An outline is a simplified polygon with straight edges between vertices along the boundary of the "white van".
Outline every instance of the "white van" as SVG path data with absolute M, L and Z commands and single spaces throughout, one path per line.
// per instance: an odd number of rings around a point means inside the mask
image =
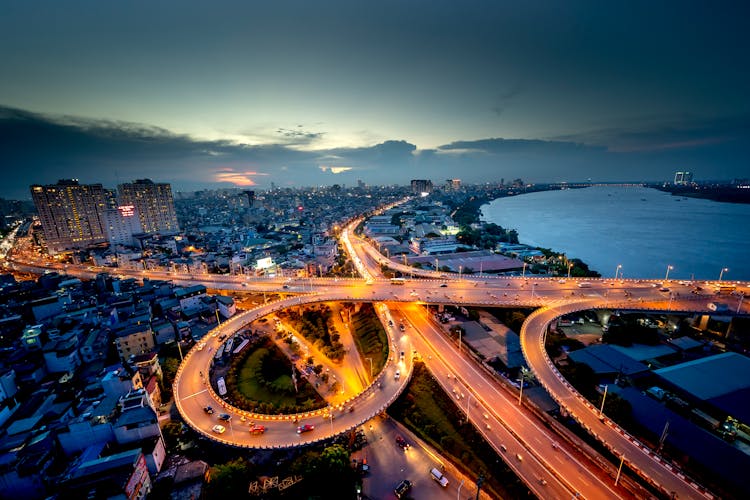
M 446 488 L 449 483 L 448 479 L 437 469 L 436 468 L 432 468 L 430 472 L 432 478 L 437 482 L 443 487 Z

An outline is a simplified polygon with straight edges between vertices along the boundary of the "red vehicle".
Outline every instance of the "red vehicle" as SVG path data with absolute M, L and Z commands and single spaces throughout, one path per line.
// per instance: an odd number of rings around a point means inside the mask
M 297 427 L 297 433 L 300 434 L 314 430 L 314 425 L 309 424 L 305 424 Z
M 260 434 L 264 433 L 266 429 L 264 425 L 254 424 L 249 427 L 249 432 L 252 434 Z

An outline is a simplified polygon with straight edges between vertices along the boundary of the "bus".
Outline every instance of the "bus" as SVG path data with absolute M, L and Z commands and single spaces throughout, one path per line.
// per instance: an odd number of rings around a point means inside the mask
M 221 360 L 222 357 L 224 353 L 224 344 L 221 344 L 217 350 L 215 354 L 215 360 L 217 361 Z
M 733 293 L 736 289 L 736 285 L 732 284 L 719 284 L 715 285 L 715 292 L 718 294 Z
M 401 285 L 405 284 L 406 281 L 405 278 L 401 277 L 393 277 L 395 278 L 391 278 L 390 281 L 392 285 Z
M 240 345 L 235 348 L 231 354 L 235 355 L 239 353 L 249 344 L 249 340 L 248 339 L 244 339 L 240 344 Z

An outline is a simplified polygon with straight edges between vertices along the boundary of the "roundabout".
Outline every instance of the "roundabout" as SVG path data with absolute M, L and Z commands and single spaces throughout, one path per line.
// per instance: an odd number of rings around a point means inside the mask
M 279 300 L 235 316 L 207 334 L 203 341 L 204 347 L 197 344 L 185 356 L 177 372 L 173 386 L 175 403 L 185 422 L 198 433 L 224 444 L 246 448 L 282 448 L 304 445 L 324 440 L 353 429 L 380 413 L 398 397 L 408 382 L 413 366 L 411 356 L 397 357 L 400 332 L 393 328 L 387 328 L 390 354 L 383 369 L 361 393 L 317 410 L 288 414 L 265 414 L 247 411 L 233 406 L 215 391 L 207 376 L 210 371 L 214 353 L 225 340 L 219 339 L 233 334 L 252 322 L 275 312 L 300 305 L 337 300 L 352 300 L 337 294 L 310 294 Z M 386 306 L 376 308 L 385 325 L 389 314 Z M 217 425 L 221 425 L 226 429 L 218 433 L 213 429 Z M 206 411 L 207 406 L 212 408 L 212 414 Z M 262 426 L 265 430 L 258 432 L 258 426 Z

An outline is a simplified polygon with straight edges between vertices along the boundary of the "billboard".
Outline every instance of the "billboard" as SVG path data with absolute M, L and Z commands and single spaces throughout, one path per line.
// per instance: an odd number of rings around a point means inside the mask
M 135 210 L 135 209 L 134 205 L 123 205 L 117 207 L 122 217 L 130 217 L 134 216 Z

